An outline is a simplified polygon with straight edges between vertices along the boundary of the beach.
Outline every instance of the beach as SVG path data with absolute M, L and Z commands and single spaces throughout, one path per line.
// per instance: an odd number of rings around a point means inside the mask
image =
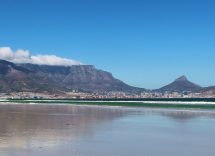
M 22 155 L 34 156 L 38 155 L 43 156 L 53 155 L 54 156 L 62 155 L 67 156 L 71 155 L 80 156 L 100 156 L 119 155 L 128 156 L 132 155 L 139 156 L 180 156 L 188 156 L 192 155 L 199 156 L 205 155 L 212 156 L 215 154 L 213 149 L 215 134 L 214 136 L 215 125 L 214 127 L 215 115 L 215 111 L 211 110 L 191 110 L 148 108 L 139 108 L 107 106 L 71 105 L 66 104 L 62 105 L 38 104 L 28 105 L 30 104 L 0 104 L 0 119 L 1 123 L 0 132 L 0 156 L 24 156 Z

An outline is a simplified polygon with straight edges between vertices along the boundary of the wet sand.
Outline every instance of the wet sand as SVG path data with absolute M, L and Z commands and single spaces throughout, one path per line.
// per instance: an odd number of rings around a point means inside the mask
M 215 111 L 195 111 L 173 110 L 134 108 L 110 107 L 85 106 L 63 105 L 30 105 L 0 104 L 0 156 L 60 156 L 111 156 L 109 155 L 123 156 L 191 156 L 189 155 L 201 156 L 205 155 L 210 156 L 215 156 L 214 146 L 215 142 Z

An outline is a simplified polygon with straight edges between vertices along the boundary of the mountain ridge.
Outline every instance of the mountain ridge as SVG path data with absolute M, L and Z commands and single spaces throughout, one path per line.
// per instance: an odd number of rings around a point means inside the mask
M 65 92 L 73 90 L 76 90 L 88 92 L 98 92 L 113 91 L 134 92 L 138 92 L 146 89 L 133 87 L 126 84 L 120 80 L 116 79 L 111 73 L 101 70 L 96 69 L 93 65 L 84 65 L 62 66 L 39 65 L 33 64 L 17 64 L 4 60 L 0 60 L 0 91 L 10 92 L 14 91 L 16 92 L 23 91 L 27 91 L 40 92 L 45 91 L 53 93 L 60 92 Z
M 17 64 L 7 61 L 0 59 L 0 92 L 47 92 L 52 94 L 65 92 L 69 92 L 75 90 L 83 92 L 106 92 L 117 91 L 133 93 L 148 92 L 198 92 L 204 92 L 215 93 L 215 86 L 202 87 L 188 80 L 186 76 L 181 76 L 171 83 L 159 89 L 152 90 L 148 90 L 144 88 L 139 88 L 128 85 L 122 81 L 116 78 L 110 73 L 96 68 L 92 65 L 74 65 L 70 66 L 48 65 L 40 65 L 27 63 L 21 64 Z

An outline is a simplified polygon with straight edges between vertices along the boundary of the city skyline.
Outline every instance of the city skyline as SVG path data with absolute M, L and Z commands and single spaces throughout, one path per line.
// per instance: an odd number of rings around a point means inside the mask
M 14 50 L 20 49 L 27 49 L 34 55 L 55 55 L 60 57 L 79 61 L 82 63 L 95 65 L 97 68 L 111 72 L 116 77 L 122 80 L 130 85 L 152 89 L 158 88 L 172 81 L 181 75 L 185 75 L 192 81 L 205 87 L 215 85 L 215 74 L 212 72 L 214 68 L 215 48 L 214 44 L 215 34 L 214 8 L 215 2 L 211 0 L 183 1 L 174 2 L 169 0 L 159 1 L 154 0 L 152 1 L 102 1 L 65 1 L 32 1 L 22 0 L 18 2 L 7 1 L 1 2 L 0 9 L 0 18 L 2 19 L 0 33 L 0 47 L 10 47 Z

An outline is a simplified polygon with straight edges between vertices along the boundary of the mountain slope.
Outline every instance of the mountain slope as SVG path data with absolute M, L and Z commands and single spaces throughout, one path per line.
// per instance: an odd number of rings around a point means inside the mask
M 50 81 L 45 77 L 42 77 L 25 68 L 21 66 L 19 66 L 10 62 L 2 60 L 0 60 L 0 92 L 12 92 L 29 91 L 34 92 L 47 91 L 51 92 L 52 91 L 57 91 L 60 86 L 58 86 L 54 83 Z
M 130 86 L 119 80 L 113 77 L 111 73 L 105 71 L 99 70 L 90 65 L 85 65 L 63 66 L 36 65 L 34 64 L 15 64 L 4 60 L 0 60 L 0 92 L 24 91 L 28 91 L 39 92 L 45 91 L 54 93 L 57 92 L 61 92 L 75 90 L 91 92 L 104 91 L 117 91 L 132 92 L 136 92 L 144 89 L 137 88 Z
M 192 92 L 197 91 L 203 88 L 198 85 L 194 83 L 189 81 L 185 76 L 182 76 L 180 77 L 173 82 L 168 85 L 165 86 L 157 90 L 157 91 L 162 92 L 168 91 L 171 92 L 178 91 L 176 92 L 190 91 Z
M 202 92 L 209 95 L 214 95 L 215 93 L 215 86 L 209 86 L 211 87 L 206 87 L 201 90 L 201 92 Z

